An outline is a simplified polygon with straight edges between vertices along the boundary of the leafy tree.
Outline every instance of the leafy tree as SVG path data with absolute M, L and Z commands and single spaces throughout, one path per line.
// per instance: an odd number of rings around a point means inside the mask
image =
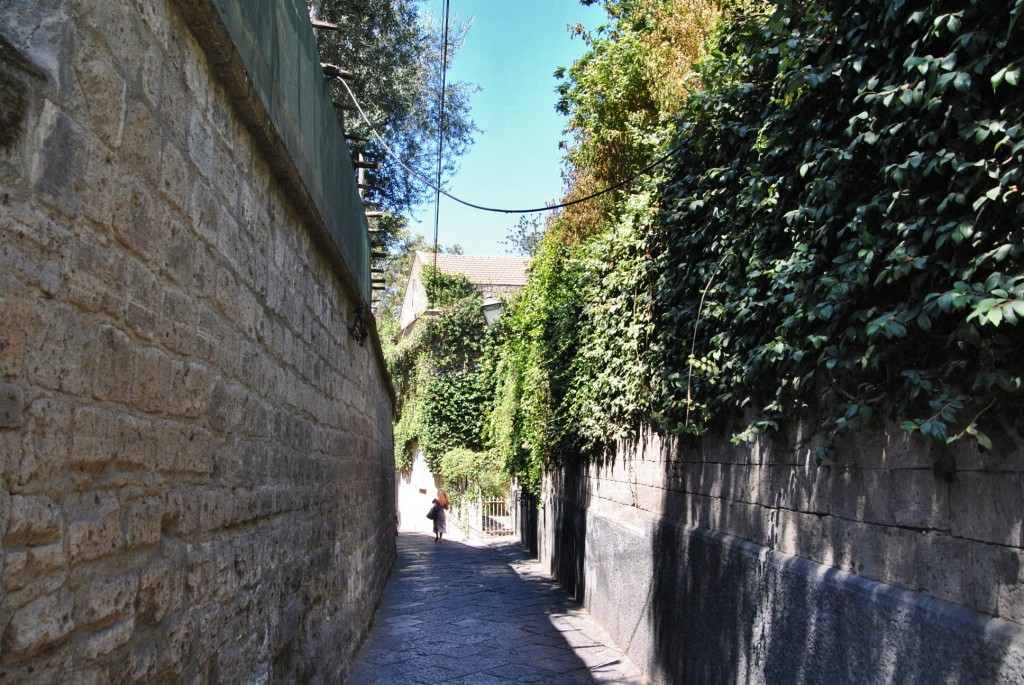
M 405 283 L 411 269 L 414 252 L 427 249 L 427 243 L 422 235 L 414 235 L 409 232 L 407 219 L 399 215 L 389 214 L 373 220 L 373 228 L 379 231 L 387 231 L 387 236 L 380 236 L 375 232 L 371 233 L 371 244 L 374 250 L 383 255 L 374 262 L 376 266 L 383 269 L 384 289 L 375 295 L 375 312 L 377 324 L 386 354 L 398 333 L 400 314 L 405 292 Z
M 425 178 L 434 179 L 436 172 L 441 83 L 442 31 L 421 14 L 415 0 L 309 0 L 311 14 L 340 26 L 338 31 L 319 31 L 318 42 L 322 59 L 353 74 L 349 84 L 376 130 L 397 153 L 403 163 Z M 387 154 L 358 113 L 350 112 L 345 115 L 346 132 L 363 140 L 354 142 L 353 147 L 381 167 L 367 172 L 366 200 L 387 211 L 402 215 L 429 197 L 431 192 L 421 181 L 415 179 Z M 469 117 L 469 98 L 476 88 L 468 83 L 446 82 L 445 94 L 442 176 L 450 175 L 456 167 L 456 161 L 472 142 L 476 129 Z M 450 62 L 462 43 L 470 25 L 454 21 L 448 33 L 448 58 Z M 331 81 L 333 101 L 351 106 L 351 99 L 341 84 Z
M 535 256 L 538 250 L 540 241 L 547 228 L 547 219 L 540 217 L 521 216 L 514 227 L 510 228 L 506 238 L 501 241 L 507 248 L 510 253 L 525 256 Z
M 566 209 L 551 222 L 535 248 L 530 282 L 502 318 L 506 334 L 497 356 L 494 407 L 487 423 L 495 450 L 505 459 L 523 487 L 536 490 L 544 466 L 575 456 L 594 453 L 612 440 L 634 434 L 641 417 L 650 417 L 652 395 L 647 355 L 652 276 L 647 264 L 646 230 L 653 219 L 653 196 L 648 181 L 637 181 L 633 186 Z M 589 33 L 578 25 L 574 30 L 590 49 L 568 69 L 557 70 L 560 111 L 568 116 L 573 141 L 567 152 L 566 200 L 574 200 L 606 188 L 646 166 L 667 143 L 678 108 L 700 82 L 693 76 L 720 3 L 700 0 L 604 0 L 608 23 Z M 528 235 L 529 225 L 522 221 L 512 240 Z
M 672 129 L 672 118 L 693 89 L 700 86 L 693 67 L 704 53 L 707 35 L 722 2 L 715 0 L 602 0 L 609 22 L 590 32 L 578 24 L 572 32 L 584 40 L 589 50 L 570 67 L 556 70 L 559 97 L 558 110 L 569 118 L 568 129 L 573 139 L 567 154 L 569 165 L 566 200 L 576 200 L 613 185 L 648 165 Z M 567 208 L 561 226 L 562 239 L 579 240 L 594 235 L 615 212 L 626 191 L 622 190 Z M 584 0 L 584 4 L 595 4 L 596 0 Z

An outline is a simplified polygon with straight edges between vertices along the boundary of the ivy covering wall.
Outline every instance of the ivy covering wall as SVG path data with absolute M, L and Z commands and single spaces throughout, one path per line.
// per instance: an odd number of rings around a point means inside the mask
M 933 439 L 935 462 L 949 466 L 944 447 L 955 440 L 971 439 L 982 449 L 1001 449 L 1020 422 L 1024 301 L 1024 209 L 1020 200 L 1024 146 L 1022 65 L 1024 0 L 945 1 L 853 0 L 846 2 L 729 3 L 720 14 L 695 73 L 704 86 L 667 116 L 644 118 L 663 122 L 644 142 L 674 153 L 671 163 L 596 214 L 561 216 L 545 236 L 528 285 L 503 321 L 504 337 L 494 363 L 494 404 L 487 418 L 487 439 L 525 484 L 536 484 L 544 464 L 605 449 L 649 424 L 670 435 L 697 436 L 716 430 L 746 441 L 802 421 L 814 424 L 819 459 L 835 458 L 831 445 L 843 432 L 892 422 Z M 611 24 L 590 40 L 608 56 L 634 60 L 644 37 L 658 36 L 645 2 L 607 2 Z M 601 113 L 577 120 L 577 145 L 587 146 Z M 574 71 L 563 91 L 567 113 L 592 101 L 572 100 L 582 72 Z M 619 53 L 607 48 L 625 35 L 633 42 Z M 648 95 L 640 109 L 666 108 Z M 620 83 L 605 79 L 611 97 Z
M 435 315 L 421 317 L 390 352 L 391 372 L 400 396 L 400 413 L 394 429 L 397 466 L 401 469 L 411 469 L 414 449 L 419 446 L 430 470 L 462 489 L 491 494 L 508 483 L 508 474 L 493 452 L 486 450 L 484 423 L 493 395 L 493 375 L 489 362 L 494 348 L 492 332 L 488 330 L 480 308 L 484 299 L 464 275 L 444 273 L 429 265 L 424 265 L 422 274 L 427 300 Z

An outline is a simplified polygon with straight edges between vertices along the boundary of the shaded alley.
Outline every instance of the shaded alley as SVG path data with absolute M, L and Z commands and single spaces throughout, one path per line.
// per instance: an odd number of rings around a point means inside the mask
M 429 534 L 405 531 L 397 537 L 398 558 L 370 635 L 357 657 L 355 668 L 346 682 L 350 685 L 455 684 L 555 683 L 573 685 L 600 683 L 642 684 L 648 682 L 588 613 L 567 595 L 517 543 L 477 543 L 456 539 L 436 545 Z

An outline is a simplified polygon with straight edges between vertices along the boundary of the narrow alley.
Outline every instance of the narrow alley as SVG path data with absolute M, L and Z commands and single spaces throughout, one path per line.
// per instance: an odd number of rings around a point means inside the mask
M 644 684 L 649 682 L 615 646 L 605 631 L 542 570 L 519 543 L 478 543 L 457 538 L 436 545 L 430 533 L 402 532 L 397 539 L 398 560 L 380 605 L 371 633 L 359 654 L 347 685 L 457 684 L 556 683 L 563 685 L 585 685 L 595 683 Z

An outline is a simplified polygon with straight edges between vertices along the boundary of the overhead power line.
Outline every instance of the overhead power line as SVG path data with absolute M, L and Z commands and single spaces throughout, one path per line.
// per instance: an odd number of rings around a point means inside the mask
M 439 235 L 439 218 L 444 135 L 446 96 L 446 75 L 447 71 L 450 9 L 450 0 L 444 0 L 442 60 L 440 65 L 441 73 L 440 91 L 439 95 L 440 105 L 438 113 L 438 144 L 435 192 L 434 235 L 434 265 L 436 269 Z
M 526 209 L 513 209 L 490 207 L 466 201 L 442 189 L 439 175 L 436 183 L 408 166 L 376 130 L 349 86 L 344 79 L 339 79 L 351 98 L 362 119 L 390 157 L 403 169 L 426 186 L 462 205 L 482 211 L 509 214 L 525 214 L 552 211 L 592 200 L 628 185 L 649 173 L 670 159 L 681 150 L 685 143 L 675 146 L 665 154 L 630 176 L 612 185 L 583 197 L 559 203 Z M 435 250 L 437 239 L 437 213 L 435 209 Z

